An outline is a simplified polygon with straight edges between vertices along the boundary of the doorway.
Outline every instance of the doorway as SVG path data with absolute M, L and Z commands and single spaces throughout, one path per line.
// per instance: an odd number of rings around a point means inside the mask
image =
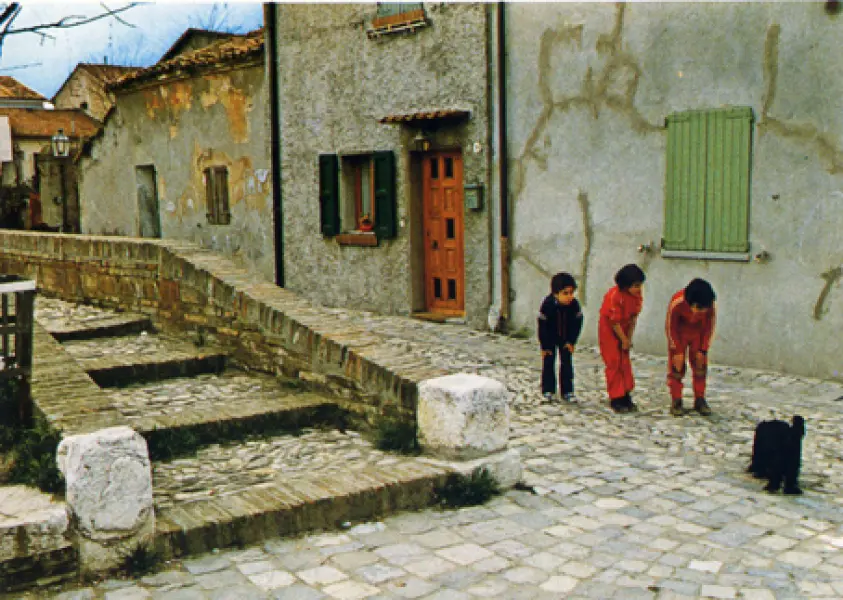
M 140 222 L 139 227 L 139 236 L 147 238 L 161 238 L 161 227 L 155 169 L 153 165 L 136 166 L 136 183 Z
M 463 165 L 461 152 L 431 152 L 422 157 L 422 182 L 425 304 L 427 312 L 461 317 L 465 313 L 464 222 L 463 193 Z

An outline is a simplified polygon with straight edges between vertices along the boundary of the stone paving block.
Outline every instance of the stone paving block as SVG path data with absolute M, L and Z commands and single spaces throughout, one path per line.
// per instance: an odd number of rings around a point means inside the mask
M 296 582 L 296 578 L 291 574 L 285 571 L 272 570 L 268 570 L 252 574 L 247 574 L 249 581 L 254 585 L 262 590 L 273 590 L 289 586 Z
M 567 594 L 573 590 L 580 582 L 578 579 L 565 575 L 551 576 L 547 581 L 540 585 L 541 589 L 554 593 Z
M 355 572 L 368 583 L 376 585 L 402 576 L 406 574 L 405 570 L 391 565 L 379 564 L 372 564 L 356 569 Z
M 321 592 L 313 588 L 301 585 L 294 585 L 289 587 L 273 591 L 270 597 L 274 600 L 320 600 L 328 597 Z
M 379 589 L 367 584 L 353 581 L 344 581 L 326 586 L 323 590 L 327 595 L 338 600 L 359 600 L 379 594 Z
M 737 590 L 733 587 L 713 585 L 703 585 L 701 591 L 702 597 L 707 598 L 729 599 L 733 599 L 737 597 Z
M 450 561 L 460 565 L 468 565 L 481 560 L 487 559 L 492 557 L 493 553 L 477 544 L 467 543 L 440 549 L 435 552 L 435 554 Z
M 325 585 L 338 582 L 348 578 L 348 575 L 330 566 L 321 566 L 296 572 L 296 576 L 309 585 Z

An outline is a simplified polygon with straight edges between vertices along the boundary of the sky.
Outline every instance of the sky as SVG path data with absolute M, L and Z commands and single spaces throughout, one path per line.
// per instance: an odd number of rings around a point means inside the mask
M 148 66 L 155 63 L 188 27 L 245 33 L 262 26 L 262 3 L 244 1 L 224 3 L 177 2 L 168 0 L 141 4 L 119 14 L 119 18 L 109 17 L 76 28 L 45 31 L 53 39 L 43 39 L 37 34 L 26 33 L 7 35 L 3 41 L 0 59 L 0 75 L 11 76 L 50 99 L 79 62 L 119 64 L 135 66 Z M 96 3 L 66 2 L 27 2 L 11 28 L 21 28 L 33 25 L 54 22 L 71 15 L 93 16 L 104 12 L 103 5 Z M 125 6 L 128 2 L 108 0 L 103 3 L 112 10 Z M 0 9 L 7 4 L 0 2 Z

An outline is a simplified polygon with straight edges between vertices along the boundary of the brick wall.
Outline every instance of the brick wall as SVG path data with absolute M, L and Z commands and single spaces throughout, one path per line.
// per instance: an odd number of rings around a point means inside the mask
M 293 293 L 250 275 L 227 259 L 188 242 L 6 231 L 0 231 L 0 272 L 36 278 L 39 292 L 67 300 L 150 314 L 161 327 L 203 331 L 228 349 L 234 360 L 253 369 L 302 378 L 315 387 L 337 394 L 345 407 L 374 421 L 381 416 L 415 421 L 418 381 L 445 373 L 425 365 L 402 365 L 400 357 L 376 334 L 341 321 Z

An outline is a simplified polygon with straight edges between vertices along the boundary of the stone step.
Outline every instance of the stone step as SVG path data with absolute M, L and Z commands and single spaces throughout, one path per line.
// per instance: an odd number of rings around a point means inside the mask
M 84 340 L 105 337 L 123 336 L 145 332 L 154 332 L 154 326 L 150 318 L 142 315 L 124 314 L 119 314 L 113 317 L 78 323 L 69 323 L 65 326 L 58 326 L 53 322 L 48 322 L 46 329 L 54 338 L 61 342 L 76 340 Z
M 150 444 L 151 451 L 155 452 L 156 446 L 179 434 L 191 436 L 201 445 L 235 439 L 241 439 L 247 434 L 259 435 L 269 432 L 300 430 L 303 426 L 334 425 L 344 422 L 344 413 L 333 398 L 320 394 L 302 390 L 299 381 L 283 379 L 260 373 L 249 373 L 236 369 L 228 369 L 218 374 L 202 374 L 189 378 L 176 378 L 106 390 L 112 401 L 110 406 L 122 415 L 126 424 L 142 434 Z
M 390 464 L 355 470 L 340 467 L 329 473 L 301 473 L 278 481 L 204 499 L 178 503 L 156 510 L 155 551 L 163 558 L 205 553 L 214 549 L 253 543 L 271 537 L 296 535 L 304 532 L 340 528 L 354 522 L 378 518 L 395 511 L 419 509 L 430 505 L 434 499 L 434 490 L 445 482 L 449 474 L 447 470 L 412 459 L 403 459 Z
M 100 387 L 114 387 L 134 383 L 176 377 L 186 377 L 203 373 L 219 373 L 225 368 L 226 354 L 216 348 L 201 346 L 191 341 L 163 334 L 148 334 L 144 332 L 137 335 L 123 336 L 64 342 L 63 347 Z
M 66 302 L 58 299 L 37 296 L 35 306 L 35 319 L 58 341 L 90 339 L 101 337 L 124 336 L 145 331 L 150 332 L 154 331 L 154 326 L 149 316 L 135 313 L 122 313 L 90 306 Z
M 46 585 L 73 579 L 78 572 L 78 554 L 66 536 L 68 521 L 64 503 L 36 489 L 20 485 L 0 486 L 0 592 L 12 592 L 34 585 Z

